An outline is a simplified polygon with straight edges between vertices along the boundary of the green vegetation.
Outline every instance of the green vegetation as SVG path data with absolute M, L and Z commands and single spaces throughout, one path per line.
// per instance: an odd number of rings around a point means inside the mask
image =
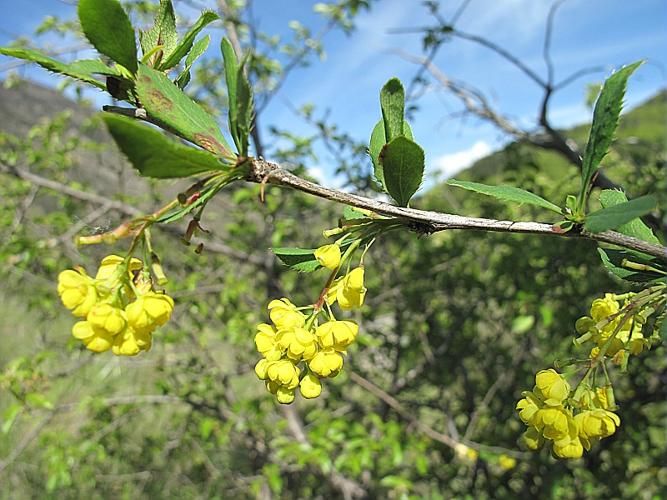
M 193 67 L 199 31 L 217 16 L 207 12 L 178 42 L 170 1 L 146 9 L 158 15 L 152 29 L 140 33 L 141 62 L 135 61 L 133 30 L 102 34 L 95 26 L 105 21 L 91 0 L 79 4 L 82 29 L 100 52 L 119 62 L 105 79 L 108 92 L 133 104 L 173 135 L 164 135 L 130 118 L 108 115 L 102 119 L 80 104 L 30 124 L 28 131 L 6 122 L 0 136 L 0 278 L 4 284 L 0 297 L 0 419 L 0 498 L 538 498 L 662 498 L 667 490 L 665 417 L 667 361 L 664 344 L 608 364 L 618 408 L 605 420 L 619 426 L 577 460 L 557 461 L 546 448 L 536 453 L 525 451 L 520 438 L 525 429 L 515 405 L 540 376 L 530 397 L 555 408 L 572 404 L 579 392 L 547 368 L 555 363 L 559 371 L 577 357 L 590 366 L 583 378 L 596 377 L 589 339 L 601 334 L 594 321 L 582 329 L 580 317 L 598 315 L 603 294 L 642 290 L 606 269 L 630 272 L 610 249 L 602 266 L 596 241 L 553 236 L 450 230 L 416 236 L 403 221 L 385 218 L 270 184 L 236 182 L 250 175 L 249 139 L 260 153 L 264 144 L 249 130 L 253 114 L 276 88 L 269 83 L 283 73 L 260 53 L 240 60 L 231 42 L 223 42 L 215 79 Z M 590 127 L 561 131 L 584 151 L 590 145 L 583 185 L 580 170 L 556 153 L 516 142 L 482 160 L 450 184 L 440 184 L 412 199 L 421 181 L 424 157 L 404 118 L 404 88 L 392 78 L 379 95 L 383 119 L 373 129 L 370 159 L 352 139 L 320 122 L 317 127 L 341 151 L 350 152 L 340 165 L 351 184 L 368 189 L 371 169 L 398 205 L 502 220 L 564 222 L 563 231 L 577 231 L 583 222 L 665 243 L 667 91 L 623 115 L 615 143 L 601 163 L 604 174 L 626 188 L 636 216 L 645 215 L 654 232 L 628 213 L 623 194 L 595 189 L 586 204 L 589 182 L 605 152 L 595 145 L 608 139 L 615 112 Z M 73 322 L 59 300 L 56 284 L 60 271 L 80 265 L 92 275 L 105 254 L 124 254 L 130 244 L 145 248 L 142 259 L 163 266 L 175 305 L 171 320 L 154 333 L 152 350 L 133 358 L 91 353 L 69 333 Z M 280 406 L 256 378 L 255 325 L 270 322 L 266 304 L 283 296 L 316 311 L 308 318 L 284 305 L 300 327 L 321 313 L 332 320 L 321 286 L 325 281 L 335 290 L 344 318 L 360 325 L 335 351 L 347 350 L 344 370 L 322 384 L 322 396 Z M 293 162 L 294 174 L 303 177 L 315 154 L 313 139 L 290 135 L 276 126 L 266 128 L 289 145 L 272 150 L 270 159 Z M 347 31 L 355 13 L 368 5 L 357 1 L 317 7 L 332 24 Z M 338 248 L 322 247 L 322 229 L 335 227 L 341 218 L 357 232 Z M 226 101 L 235 154 L 207 109 Z M 286 53 L 319 52 L 318 40 L 297 29 L 297 48 L 284 44 Z M 340 265 L 359 245 L 366 274 L 352 264 L 346 278 L 333 282 Z M 0 97 L 30 107 L 31 85 L 22 83 Z M 664 281 L 659 268 L 632 269 L 633 277 Z M 617 335 L 624 324 L 605 309 L 607 337 Z M 125 22 L 127 15 L 114 0 L 104 0 L 110 16 Z M 624 255 L 659 266 L 651 257 L 626 248 Z M 189 84 L 207 95 L 197 100 L 180 91 Z M 294 358 L 317 375 L 325 374 L 291 352 L 278 354 Z M 47 61 L 51 69 L 81 79 L 81 75 Z M 210 174 L 200 182 L 179 178 L 202 172 Z M 162 73 L 186 58 L 178 74 Z M 656 324 L 657 312 L 642 327 L 648 332 Z M 617 86 L 627 67 L 607 81 Z M 153 223 L 150 244 L 141 231 Z M 611 343 L 597 343 L 603 359 Z M 623 307 L 607 297 L 606 309 Z M 185 147 L 176 135 L 202 148 Z M 74 246 L 77 241 L 110 245 Z M 121 283 L 138 287 L 134 277 Z M 133 219 L 143 226 L 120 225 Z M 121 287 L 124 301 L 133 293 Z M 274 325 L 287 320 L 271 315 Z M 136 230 L 135 240 L 121 239 Z M 409 227 L 421 234 L 430 228 Z

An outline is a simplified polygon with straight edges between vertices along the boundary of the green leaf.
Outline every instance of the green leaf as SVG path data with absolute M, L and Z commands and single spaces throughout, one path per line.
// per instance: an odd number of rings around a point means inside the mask
M 215 20 L 219 19 L 218 15 L 211 11 L 204 11 L 195 23 L 184 36 L 183 38 L 159 67 L 162 70 L 169 69 L 177 65 L 189 52 L 192 47 L 196 37 L 202 29 Z
M 178 35 L 176 29 L 176 21 L 173 6 L 170 0 L 160 0 L 160 4 L 152 27 L 145 31 L 139 31 L 140 43 L 144 56 L 157 46 L 162 46 L 162 59 L 167 58 L 174 50 L 178 41 Z
M 240 141 L 237 134 L 237 116 L 238 112 L 237 101 L 237 82 L 239 70 L 239 65 L 237 56 L 231 43 L 228 39 L 223 37 L 221 41 L 221 51 L 223 56 L 226 82 L 227 86 L 228 100 L 228 116 L 229 128 L 236 146 L 240 152 Z
M 26 402 L 31 406 L 37 408 L 53 409 L 53 405 L 43 394 L 35 393 L 28 393 L 25 397 Z
M 667 342 L 667 314 L 663 315 L 659 332 L 660 338 L 661 338 L 663 342 Z
M 147 111 L 151 118 L 173 131 L 177 134 L 212 153 L 230 159 L 235 158 L 230 147 L 219 129 L 215 119 L 200 106 L 189 98 L 184 92 L 171 82 L 166 75 L 145 65 L 140 64 L 137 76 L 136 91 L 140 101 Z
M 660 240 L 656 237 L 650 228 L 639 218 L 635 218 L 629 222 L 618 227 L 616 230 L 621 233 L 654 244 L 660 244 Z M 603 208 L 607 208 L 613 206 L 628 202 L 626 195 L 622 191 L 614 190 L 603 190 L 600 194 L 600 201 Z
M 343 219 L 348 220 L 363 219 L 368 217 L 365 214 L 360 212 L 357 208 L 347 205 L 343 208 Z
M 0 430 L 3 434 L 7 434 L 11 428 L 14 422 L 22 410 L 22 405 L 16 402 L 9 405 L 3 413 L 2 424 Z
M 239 143 L 239 154 L 244 157 L 248 155 L 249 139 L 250 132 L 252 125 L 254 109 L 253 104 L 253 98 L 252 89 L 243 69 L 243 63 L 239 69 L 237 76 L 237 83 L 236 87 L 237 97 L 237 120 L 236 133 Z
M 376 124 L 372 132 L 369 144 L 369 154 L 374 166 L 374 174 L 376 178 L 382 185 L 384 188 L 384 177 L 382 165 L 379 159 L 380 154 L 386 142 L 384 120 L 380 119 Z M 411 128 L 408 122 L 404 120 L 403 123 L 403 135 L 409 139 L 413 140 L 413 136 Z
M 292 248 L 288 247 L 277 247 L 272 249 L 273 253 L 286 265 L 295 270 L 302 272 L 312 272 L 322 267 L 314 256 L 315 249 Z
M 598 248 L 601 259 L 605 267 L 612 273 L 620 278 L 631 282 L 644 283 L 662 278 L 661 274 L 648 271 L 642 271 L 623 267 L 623 261 L 626 260 L 642 264 L 655 265 L 650 256 L 624 250 L 606 249 Z
M 589 186 L 602 160 L 607 153 L 612 142 L 615 131 L 617 127 L 622 107 L 622 102 L 629 77 L 644 61 L 639 61 L 622 68 L 612 75 L 606 80 L 595 105 L 592 126 L 582 162 L 582 183 L 579 198 L 579 209 L 583 210 L 589 190 Z
M 186 58 L 184 68 L 175 81 L 176 84 L 179 88 L 184 89 L 190 81 L 190 70 L 196 61 L 207 49 L 210 43 L 210 35 L 207 35 L 196 42 Z
M 133 73 L 137 70 L 136 44 L 134 32 L 129 18 L 119 2 L 115 0 L 78 0 L 78 15 L 82 29 L 86 37 L 97 50 L 123 66 Z
M 222 170 L 226 167 L 212 153 L 186 146 L 168 138 L 162 133 L 135 120 L 119 115 L 106 114 L 102 116 L 106 123 L 107 127 L 118 147 L 142 176 L 156 178 L 176 178 L 187 177 L 204 172 Z
M 407 206 L 409 201 L 421 184 L 424 170 L 424 152 L 420 146 L 406 137 L 400 136 L 394 139 L 385 146 L 381 155 L 384 179 L 387 191 L 400 206 Z
M 627 223 L 650 212 L 656 207 L 657 201 L 654 195 L 647 195 L 629 201 L 603 208 L 587 215 L 584 222 L 584 228 L 593 233 L 614 229 Z
M 560 214 L 562 210 L 558 206 L 531 192 L 512 186 L 492 186 L 474 182 L 462 181 L 453 179 L 446 182 L 449 185 L 459 187 L 482 194 L 494 197 L 500 200 L 523 204 L 525 203 L 539 206 Z
M 405 95 L 403 86 L 399 79 L 394 77 L 389 80 L 383 87 L 380 93 L 380 101 L 384 123 L 386 144 L 395 138 L 403 135 L 404 105 Z
M 80 60 L 69 64 L 61 62 L 36 51 L 30 49 L 26 49 L 5 47 L 0 47 L 0 54 L 25 60 L 34 62 L 49 71 L 71 77 L 92 85 L 106 91 L 106 84 L 93 77 L 93 74 L 116 75 L 119 73 L 114 69 L 110 68 L 100 61 L 96 60 Z

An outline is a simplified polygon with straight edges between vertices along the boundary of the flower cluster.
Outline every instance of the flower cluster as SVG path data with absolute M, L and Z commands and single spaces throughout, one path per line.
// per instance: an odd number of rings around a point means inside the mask
M 273 394 L 280 403 L 288 404 L 294 401 L 297 387 L 304 398 L 317 398 L 322 390 L 321 378 L 334 378 L 341 371 L 346 350 L 355 340 L 358 334 L 359 327 L 354 321 L 334 319 L 330 307 L 337 302 L 341 309 L 347 310 L 360 307 L 363 303 L 366 290 L 363 284 L 364 269 L 359 266 L 333 282 L 323 300 L 327 305 L 328 313 L 317 306 L 298 307 L 286 298 L 271 301 L 268 305 L 269 314 L 272 324 L 259 324 L 254 338 L 257 351 L 263 356 L 254 368 L 259 380 L 264 380 L 267 390 Z M 340 253 L 332 256 L 329 244 L 316 258 L 324 260 L 323 265 L 336 271 L 340 261 Z M 317 318 L 322 313 L 328 318 L 320 323 Z M 310 310 L 310 315 L 303 313 Z
M 603 298 L 594 299 L 590 309 L 590 316 L 585 316 L 577 320 L 575 327 L 580 337 L 574 340 L 576 345 L 581 345 L 587 342 L 595 343 L 590 352 L 590 357 L 594 358 L 598 356 L 602 347 L 609 343 L 604 355 L 610 356 L 615 364 L 626 366 L 629 355 L 638 355 L 645 349 L 650 347 L 650 341 L 642 334 L 642 324 L 645 320 L 643 311 L 633 316 L 624 313 L 622 306 L 614 294 L 607 293 Z M 635 294 L 626 294 L 630 297 Z
M 584 449 L 590 450 L 591 446 L 601 439 L 611 436 L 620 424 L 620 418 L 610 410 L 607 392 L 603 389 L 585 390 L 578 401 L 574 399 L 569 383 L 553 369 L 537 372 L 533 391 L 523 391 L 524 398 L 519 401 L 516 408 L 522 421 L 529 427 L 522 438 L 527 447 L 536 451 L 547 441 L 552 441 L 552 453 L 558 458 L 580 458 Z
M 114 255 L 109 255 L 103 259 L 94 278 L 88 276 L 83 268 L 61 272 L 58 278 L 58 292 L 64 305 L 77 317 L 82 319 L 73 326 L 72 331 L 73 336 L 82 341 L 89 350 L 96 352 L 103 352 L 111 349 L 114 354 L 132 356 L 150 349 L 152 341 L 152 334 L 156 328 L 165 324 L 170 318 L 174 305 L 173 299 L 165 294 L 154 291 L 152 281 L 148 272 L 143 271 L 142 262 L 135 258 L 127 259 Z

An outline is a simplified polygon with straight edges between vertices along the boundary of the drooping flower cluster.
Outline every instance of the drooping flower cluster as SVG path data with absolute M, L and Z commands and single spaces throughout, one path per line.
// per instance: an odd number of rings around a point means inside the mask
M 343 366 L 343 359 L 349 346 L 354 342 L 358 334 L 358 324 L 348 320 L 335 320 L 329 307 L 337 302 L 342 309 L 347 310 L 360 307 L 363 303 L 366 290 L 363 284 L 363 268 L 359 267 L 333 282 L 325 299 L 329 309 L 328 313 L 315 306 L 298 307 L 286 298 L 271 301 L 268 306 L 269 314 L 272 324 L 258 324 L 255 340 L 257 351 L 264 357 L 255 365 L 255 371 L 260 380 L 264 380 L 267 390 L 273 394 L 280 403 L 288 404 L 294 401 L 297 387 L 303 397 L 308 399 L 318 397 L 322 389 L 321 379 L 337 377 Z M 322 258 L 336 270 L 340 260 L 340 253 L 332 258 L 327 248 L 323 247 Z M 317 316 L 321 313 L 328 316 L 326 321 L 320 323 Z M 308 316 L 301 311 L 312 310 Z
M 591 446 L 601 439 L 611 436 L 620 424 L 620 418 L 609 409 L 609 404 L 605 389 L 585 390 L 578 401 L 573 400 L 569 383 L 553 369 L 537 372 L 533 391 L 525 391 L 521 394 L 525 397 L 519 401 L 516 408 L 522 421 L 529 427 L 522 437 L 527 447 L 536 451 L 547 441 L 551 442 L 553 455 L 560 458 L 580 458 L 584 449 L 590 450 Z
M 89 350 L 96 352 L 103 352 L 111 349 L 115 355 L 133 356 L 142 351 L 147 351 L 151 348 L 153 332 L 169 320 L 174 306 L 173 299 L 165 294 L 154 291 L 152 281 L 148 272 L 142 272 L 142 262 L 134 258 L 128 260 L 116 255 L 109 255 L 103 259 L 94 278 L 88 276 L 83 268 L 61 272 L 58 278 L 58 292 L 64 305 L 77 317 L 82 319 L 73 326 L 72 333 L 75 338 L 80 339 Z
M 650 348 L 651 342 L 642 334 L 642 324 L 645 320 L 644 313 L 640 312 L 633 316 L 624 314 L 621 305 L 614 294 L 607 293 L 603 298 L 594 299 L 590 309 L 590 316 L 585 316 L 577 320 L 574 327 L 581 336 L 575 340 L 575 345 L 581 345 L 587 342 L 595 343 L 590 352 L 590 357 L 593 358 L 598 356 L 602 347 L 609 341 L 609 345 L 605 351 L 605 355 L 611 357 L 615 364 L 626 366 L 629 355 L 638 355 L 645 349 Z

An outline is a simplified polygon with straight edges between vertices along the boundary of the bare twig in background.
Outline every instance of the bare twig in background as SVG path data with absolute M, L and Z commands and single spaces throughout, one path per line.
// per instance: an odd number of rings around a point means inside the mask
M 108 198 L 101 195 L 80 190 L 59 182 L 33 173 L 25 169 L 6 165 L 0 163 L 0 173 L 8 174 L 27 181 L 38 187 L 43 187 L 78 200 L 88 202 L 106 208 L 104 212 L 113 210 L 127 217 L 135 218 L 146 214 L 142 210 L 129 204 Z M 208 240 L 206 244 L 206 250 L 211 252 L 220 254 L 256 265 L 260 264 L 260 258 L 253 254 L 248 254 L 236 250 L 222 243 Z M 181 237 L 186 228 L 161 225 L 159 227 L 167 233 Z

